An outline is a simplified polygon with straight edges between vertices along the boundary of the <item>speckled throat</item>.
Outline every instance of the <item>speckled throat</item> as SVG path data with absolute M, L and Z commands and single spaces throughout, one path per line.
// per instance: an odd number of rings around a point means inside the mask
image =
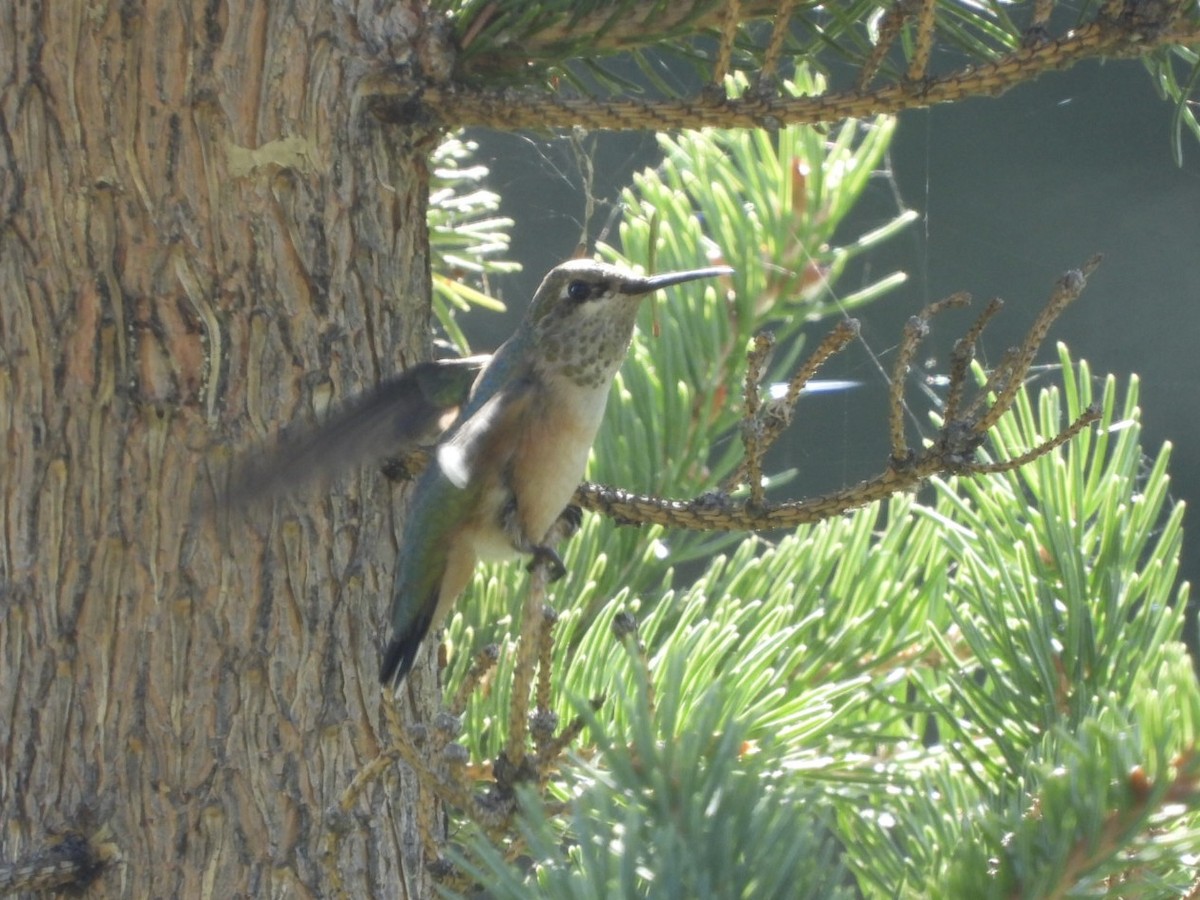
M 614 297 L 607 309 L 587 312 L 573 310 L 564 315 L 557 312 L 539 324 L 537 341 L 540 367 L 581 387 L 599 387 L 611 380 L 625 358 L 631 340 L 640 297 Z

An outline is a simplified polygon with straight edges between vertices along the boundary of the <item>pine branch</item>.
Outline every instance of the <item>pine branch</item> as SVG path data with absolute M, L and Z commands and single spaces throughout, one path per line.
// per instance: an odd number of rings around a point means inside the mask
M 393 121 L 439 123 L 446 127 L 485 126 L 507 130 L 581 127 L 610 130 L 669 130 L 708 127 L 776 128 L 788 124 L 808 124 L 894 113 L 977 96 L 995 96 L 1047 72 L 1066 69 L 1088 58 L 1149 57 L 1158 50 L 1200 44 L 1200 22 L 1185 2 L 1148 4 L 1129 1 L 1097 5 L 1092 19 L 1052 39 L 1046 32 L 1045 9 L 1036 8 L 1029 29 L 1015 34 L 986 18 L 975 23 L 986 39 L 945 29 L 944 41 L 965 40 L 974 62 L 949 72 L 930 74 L 929 62 L 938 47 L 934 4 L 920 3 L 915 17 L 908 16 L 909 4 L 897 3 L 865 55 L 854 50 L 848 37 L 838 48 L 859 65 L 854 86 L 801 97 L 785 96 L 773 88 L 773 78 L 759 79 L 754 90 L 732 97 L 720 81 L 689 97 L 660 99 L 594 96 L 594 90 L 578 95 L 529 85 L 531 64 L 542 48 L 561 51 L 557 64 L 565 64 L 572 50 L 593 59 L 611 43 L 627 39 L 652 44 L 685 27 L 694 35 L 704 27 L 721 28 L 726 4 L 681 6 L 664 27 L 638 33 L 637 13 L 651 11 L 657 4 L 618 4 L 595 8 L 589 15 L 605 19 L 599 32 L 573 31 L 582 37 L 569 45 L 557 44 L 576 22 L 563 11 L 550 23 L 531 25 L 535 48 L 510 66 L 524 76 L 527 87 L 480 87 L 464 76 L 432 78 L 419 90 L 388 75 L 376 76 L 365 88 L 375 112 Z M 892 44 L 908 27 L 915 28 L 914 45 L 905 71 L 872 88 Z M 766 73 L 774 72 L 781 38 L 778 22 L 762 45 L 748 50 Z M 741 25 L 793 4 L 742 3 L 739 12 Z M 708 75 L 719 74 L 734 36 L 726 31 Z M 1011 45 L 993 49 L 989 41 Z

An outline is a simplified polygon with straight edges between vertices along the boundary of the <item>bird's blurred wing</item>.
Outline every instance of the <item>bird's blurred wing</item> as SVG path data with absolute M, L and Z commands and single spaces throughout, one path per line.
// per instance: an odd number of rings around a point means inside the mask
M 491 357 L 481 356 L 421 363 L 350 400 L 321 424 L 294 435 L 284 434 L 273 448 L 247 455 L 236 467 L 225 495 L 226 502 L 243 507 L 290 493 L 307 482 L 390 456 L 403 456 L 418 447 L 434 443 L 469 394 L 474 381 Z

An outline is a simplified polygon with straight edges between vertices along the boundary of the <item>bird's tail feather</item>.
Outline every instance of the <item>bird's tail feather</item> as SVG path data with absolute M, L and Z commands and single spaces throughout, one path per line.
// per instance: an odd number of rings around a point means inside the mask
M 399 686 L 412 667 L 421 644 L 430 629 L 435 604 L 426 604 L 424 608 L 429 611 L 418 615 L 402 633 L 398 630 L 394 631 L 392 636 L 382 655 L 380 676 L 381 685 Z

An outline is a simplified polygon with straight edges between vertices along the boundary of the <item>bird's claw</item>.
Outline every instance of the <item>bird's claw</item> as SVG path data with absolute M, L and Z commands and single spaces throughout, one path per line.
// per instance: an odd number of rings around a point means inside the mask
M 526 569 L 531 572 L 540 565 L 544 565 L 547 570 L 549 583 L 556 582 L 565 576 L 566 568 L 559 554 L 552 548 L 543 545 L 533 548 L 533 557 Z

